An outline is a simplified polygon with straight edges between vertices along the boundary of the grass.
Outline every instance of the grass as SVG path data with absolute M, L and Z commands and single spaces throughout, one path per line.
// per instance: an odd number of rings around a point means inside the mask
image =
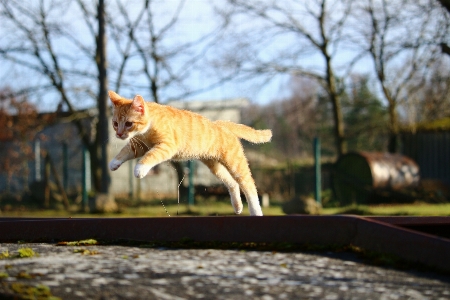
M 434 204 L 418 203 L 416 204 L 394 204 L 370 205 L 355 205 L 338 208 L 325 208 L 322 213 L 325 215 L 342 214 L 370 215 L 391 216 L 450 216 L 450 203 L 440 204 Z
M 168 217 L 169 215 L 172 217 L 177 216 L 177 211 L 179 216 L 216 216 L 235 215 L 234 211 L 230 203 L 220 202 L 208 202 L 190 206 L 181 204 L 179 206 L 176 204 L 170 204 L 163 206 L 159 205 L 131 208 L 127 208 L 124 212 L 125 215 L 132 216 L 151 216 Z M 274 206 L 267 208 L 262 209 L 266 215 L 284 215 L 280 206 Z M 241 215 L 249 215 L 248 208 L 246 205 Z
M 68 212 L 64 210 L 45 210 L 41 209 L 27 210 L 13 210 L 0 212 L 0 217 L 60 217 L 122 217 L 126 218 L 135 217 L 167 217 L 186 216 L 235 216 L 234 210 L 229 202 L 215 201 L 203 201 L 195 205 L 177 204 L 176 201 L 166 200 L 162 202 L 154 201 L 150 204 L 138 206 L 134 206 L 122 207 L 120 213 L 115 213 L 95 214 L 72 212 Z M 284 215 L 279 204 L 263 209 L 264 215 Z M 249 214 L 247 205 L 245 205 L 241 215 L 245 216 Z
M 194 205 L 178 204 L 173 200 L 165 200 L 161 203 L 160 201 L 154 201 L 147 205 L 135 206 L 123 206 L 120 213 L 96 214 L 69 212 L 62 210 L 45 210 L 37 209 L 29 210 L 25 209 L 6 211 L 0 212 L 0 217 L 105 217 L 162 217 L 191 216 L 234 216 L 235 214 L 231 205 L 228 201 L 199 201 Z M 415 203 L 417 204 L 394 204 L 372 205 L 353 205 L 344 207 L 332 208 L 324 208 L 321 215 L 347 214 L 362 215 L 397 216 L 450 216 L 450 203 L 441 204 L 437 204 Z M 280 203 L 274 203 L 271 207 L 263 208 L 264 215 L 269 216 L 275 216 L 284 215 Z M 243 216 L 249 215 L 247 205 L 244 204 Z

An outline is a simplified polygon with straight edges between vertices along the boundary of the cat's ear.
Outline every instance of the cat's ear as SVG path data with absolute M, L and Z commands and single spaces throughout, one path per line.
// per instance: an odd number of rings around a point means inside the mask
M 145 104 L 145 102 L 142 96 L 138 95 L 136 95 L 133 100 L 131 106 L 132 109 L 142 114 L 144 114 Z
M 109 90 L 111 91 L 108 91 L 109 97 L 111 101 L 115 106 L 119 104 L 121 101 L 122 97 L 113 91 Z

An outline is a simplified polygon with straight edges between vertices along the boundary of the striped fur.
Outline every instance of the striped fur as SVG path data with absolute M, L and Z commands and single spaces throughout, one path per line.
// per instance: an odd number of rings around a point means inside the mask
M 123 98 L 111 90 L 109 95 L 113 105 L 113 125 L 117 137 L 128 141 L 128 145 L 124 147 L 110 163 L 110 169 L 113 171 L 119 168 L 125 161 L 135 158 L 141 158 L 134 169 L 135 177 L 142 178 L 157 164 L 170 160 L 184 160 L 197 159 L 203 162 L 228 188 L 234 210 L 238 215 L 242 212 L 243 206 L 240 197 L 240 189 L 246 197 L 251 215 L 263 215 L 258 199 L 256 187 L 250 171 L 244 151 L 239 139 L 244 139 L 254 143 L 262 143 L 270 141 L 272 134 L 270 130 L 256 130 L 247 126 L 227 121 L 212 121 L 196 113 L 150 102 L 145 102 L 141 96 L 137 95 L 131 100 Z

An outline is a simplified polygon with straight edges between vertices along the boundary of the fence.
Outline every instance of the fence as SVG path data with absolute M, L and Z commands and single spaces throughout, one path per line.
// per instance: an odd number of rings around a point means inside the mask
M 407 133 L 402 133 L 402 153 L 416 161 L 419 166 L 422 179 L 429 179 L 438 180 L 447 185 L 450 186 L 450 131 L 428 131 L 427 132 Z

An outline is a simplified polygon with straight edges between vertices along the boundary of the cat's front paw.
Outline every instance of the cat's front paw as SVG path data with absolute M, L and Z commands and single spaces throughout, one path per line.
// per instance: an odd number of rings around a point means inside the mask
M 145 164 L 141 164 L 139 163 L 135 166 L 134 173 L 135 177 L 140 178 L 142 178 L 146 176 L 151 169 L 153 167 Z
M 109 167 L 111 171 L 115 171 L 116 170 L 120 167 L 123 162 L 116 159 L 114 159 L 109 163 Z

